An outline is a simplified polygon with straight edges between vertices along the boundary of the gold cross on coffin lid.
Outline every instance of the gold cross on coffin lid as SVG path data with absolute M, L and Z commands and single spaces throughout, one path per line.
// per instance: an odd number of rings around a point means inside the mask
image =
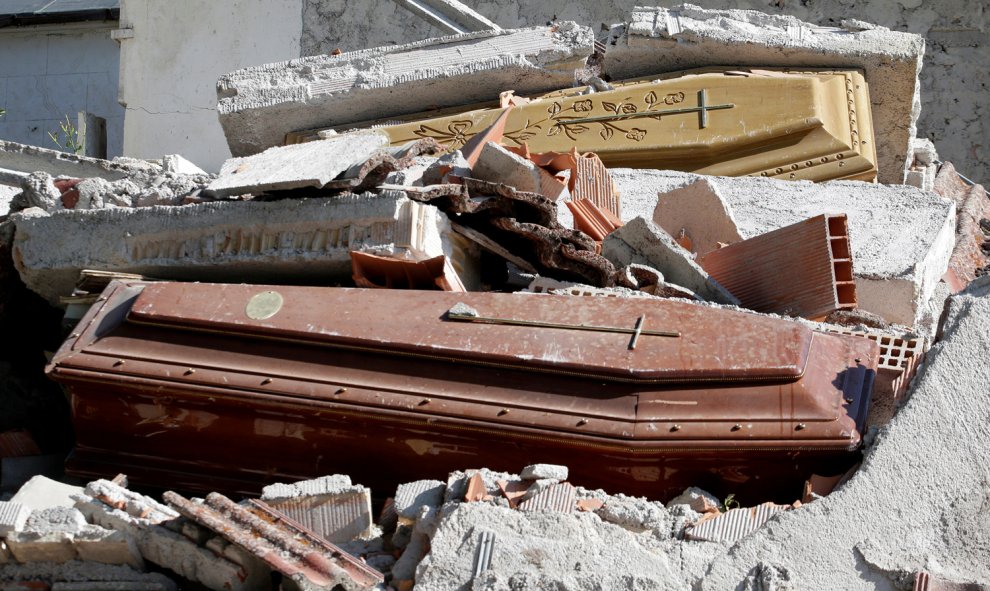
M 786 72 L 765 70 L 733 71 L 707 69 L 649 79 L 616 83 L 614 90 L 589 93 L 586 87 L 562 90 L 537 97 L 508 111 L 501 143 L 508 146 L 527 144 L 531 152 L 595 152 L 608 167 L 658 168 L 725 176 L 760 176 L 794 180 L 876 179 L 876 158 L 868 88 L 860 71 L 844 70 Z M 374 126 L 387 133 L 393 146 L 424 138 L 433 138 L 453 151 L 493 124 L 505 109 L 481 105 L 466 106 L 336 126 L 337 131 Z M 316 131 L 289 133 L 288 143 L 319 138 Z M 682 114 L 698 113 L 697 124 Z

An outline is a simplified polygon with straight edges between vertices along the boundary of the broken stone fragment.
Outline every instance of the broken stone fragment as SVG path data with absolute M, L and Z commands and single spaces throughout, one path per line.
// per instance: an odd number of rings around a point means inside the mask
M 331 138 L 300 144 L 273 147 L 259 154 L 242 158 L 231 158 L 224 163 L 218 177 L 206 187 L 207 192 L 217 197 L 230 197 L 245 194 L 259 195 L 266 192 L 308 188 L 320 189 L 353 166 L 365 162 L 387 144 L 387 139 L 382 133 L 371 131 L 337 135 Z
M 618 267 L 633 264 L 643 264 L 657 269 L 662 273 L 666 281 L 686 288 L 706 300 L 724 304 L 739 305 L 739 300 L 708 275 L 692 258 L 691 253 L 685 250 L 665 231 L 646 219 L 641 217 L 630 221 L 607 236 L 602 245 L 602 254 Z
M 0 538 L 10 533 L 23 530 L 32 512 L 30 508 L 21 504 L 13 502 L 0 501 Z
M 446 484 L 438 480 L 421 480 L 398 485 L 394 499 L 394 507 L 399 517 L 406 520 L 413 520 L 422 506 L 439 507 L 443 501 L 443 496 L 446 489 Z
M 568 474 L 568 470 L 567 466 L 551 464 L 534 464 L 524 467 L 520 474 L 520 478 L 524 480 L 535 480 L 550 479 L 558 481 L 562 481 L 567 480 Z
M 708 492 L 696 487 L 690 487 L 681 494 L 667 502 L 666 506 L 669 509 L 676 505 L 684 505 L 688 506 L 694 511 L 698 513 L 707 513 L 720 510 L 721 502 L 718 498 Z

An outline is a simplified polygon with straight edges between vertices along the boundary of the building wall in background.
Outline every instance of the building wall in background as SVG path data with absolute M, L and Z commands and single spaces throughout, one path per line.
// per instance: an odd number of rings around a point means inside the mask
M 176 152 L 206 170 L 216 171 L 230 155 L 216 113 L 216 81 L 222 75 L 238 68 L 294 58 L 300 55 L 302 0 L 227 0 L 212 2 L 197 0 L 122 0 L 120 23 L 120 100 L 126 107 L 124 139 L 124 153 L 128 156 L 153 159 Z
M 932 139 L 943 160 L 953 161 L 959 171 L 985 184 L 990 182 L 990 41 L 990 4 L 985 0 L 871 0 L 867 2 L 852 0 L 693 0 L 693 4 L 712 9 L 736 8 L 757 10 L 772 14 L 788 14 L 805 21 L 825 26 L 837 26 L 845 19 L 856 19 L 924 36 L 928 43 L 921 80 L 922 112 L 918 124 L 919 136 Z M 301 55 L 326 53 L 338 48 L 347 51 L 383 45 L 410 42 L 442 34 L 390 0 L 304 0 Z M 502 27 L 516 27 L 542 24 L 552 19 L 573 20 L 597 29 L 626 20 L 633 6 L 657 3 L 637 0 L 466 0 L 467 4 Z M 672 1 L 658 3 L 670 7 L 680 3 Z
M 107 119 L 108 156 L 122 155 L 124 110 L 117 102 L 119 56 L 117 43 L 110 38 L 110 32 L 117 23 L 69 23 L 65 24 L 0 29 L 0 107 L 6 109 L 6 114 L 0 118 L 0 139 L 56 149 L 47 132 L 60 132 L 59 124 L 68 114 L 71 124 L 76 125 L 78 111 L 84 110 Z

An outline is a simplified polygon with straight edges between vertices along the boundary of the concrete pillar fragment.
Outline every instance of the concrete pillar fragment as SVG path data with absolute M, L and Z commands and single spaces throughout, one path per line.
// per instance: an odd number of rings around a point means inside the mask
M 16 267 L 28 287 L 55 304 L 71 291 L 82 269 L 131 272 L 162 279 L 265 282 L 346 280 L 351 274 L 350 250 L 389 254 L 407 249 L 417 250 L 429 256 L 452 255 L 450 243 L 442 238 L 447 230 L 447 220 L 435 207 L 408 200 L 404 193 L 388 191 L 378 194 L 344 195 L 328 198 L 294 199 L 271 202 L 216 202 L 175 207 L 121 208 L 77 211 L 63 210 L 49 215 L 38 209 L 30 209 L 11 216 L 16 226 L 13 250 Z

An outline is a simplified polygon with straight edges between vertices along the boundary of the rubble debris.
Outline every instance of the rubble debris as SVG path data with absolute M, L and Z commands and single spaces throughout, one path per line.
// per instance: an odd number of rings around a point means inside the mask
M 263 562 L 240 550 L 226 548 L 211 541 L 213 537 L 193 524 L 182 524 L 175 520 L 180 516 L 177 512 L 149 497 L 135 493 L 104 479 L 88 483 L 84 494 L 75 495 L 76 506 L 91 523 L 120 532 L 133 541 L 144 560 L 170 569 L 179 576 L 201 584 L 208 588 L 235 591 L 249 591 L 270 584 L 270 571 Z
M 790 506 L 767 503 L 754 507 L 729 509 L 725 512 L 714 516 L 686 529 L 684 534 L 686 539 L 706 541 L 712 541 L 733 544 L 764 526 L 767 521 L 780 512 L 791 509 Z
M 443 107 L 497 99 L 500 92 L 510 88 L 523 95 L 570 87 L 575 73 L 593 51 L 594 37 L 591 29 L 568 22 L 559 22 L 550 26 L 498 31 L 471 32 L 408 44 L 343 53 L 337 56 L 320 55 L 239 70 L 221 77 L 217 85 L 218 113 L 233 156 L 251 155 L 282 143 L 288 132 L 355 123 L 385 116 L 397 116 L 434 107 Z M 445 131 L 461 145 L 468 139 L 463 128 L 454 126 Z M 383 102 L 377 99 L 383 91 L 402 99 Z
M 486 127 L 482 129 L 467 140 L 462 146 L 456 145 L 450 147 L 459 148 L 469 169 L 473 170 L 476 166 L 488 144 L 497 143 L 502 140 L 507 119 L 513 107 L 509 106 L 501 109 L 499 115 Z M 419 137 L 424 137 L 425 134 L 415 134 Z M 425 136 L 436 141 L 436 137 Z
M 943 197 L 955 203 L 957 215 L 955 234 L 955 244 L 948 264 L 949 268 L 961 283 L 958 287 L 963 287 L 980 275 L 990 270 L 990 254 L 984 246 L 989 237 L 985 220 L 990 217 L 990 201 L 982 185 L 970 185 L 962 179 L 951 163 L 944 163 L 933 181 L 934 191 Z M 960 291 L 954 288 L 953 292 Z
M 296 483 L 269 485 L 263 489 L 261 499 L 267 504 L 332 543 L 348 542 L 355 539 L 368 539 L 375 531 L 371 509 L 371 491 L 362 485 L 352 485 L 349 477 L 345 475 L 334 475 Z
M 416 591 L 436 591 L 463 588 L 487 589 L 506 588 L 680 588 L 685 584 L 666 558 L 639 543 L 632 534 L 616 526 L 605 524 L 593 513 L 522 512 L 485 503 L 464 503 L 453 506 L 444 515 L 432 540 L 431 551 L 417 569 Z M 491 548 L 489 568 L 474 576 L 476 559 L 484 530 L 490 532 L 496 541 Z
M 622 226 L 622 222 L 609 211 L 601 209 L 590 199 L 573 199 L 564 203 L 574 216 L 574 225 L 575 229 L 582 231 L 596 241 L 601 242 L 612 232 Z
M 925 42 L 920 35 L 893 31 L 879 26 L 853 32 L 839 27 L 826 27 L 804 22 L 787 15 L 771 15 L 751 10 L 712 10 L 689 4 L 672 7 L 638 7 L 632 10 L 628 24 L 615 28 L 607 43 L 604 70 L 612 79 L 619 80 L 706 66 L 722 66 L 727 63 L 764 68 L 771 66 L 783 67 L 799 72 L 824 68 L 860 68 L 869 89 L 875 133 L 878 170 L 880 183 L 903 183 L 912 141 L 917 134 L 919 76 Z
M 263 477 L 321 473 L 321 459 L 306 451 L 325 440 L 340 458 L 362 458 L 338 464 L 370 486 L 392 486 L 421 472 L 424 455 L 433 470 L 454 469 L 468 453 L 497 468 L 521 457 L 558 464 L 589 440 L 608 446 L 609 472 L 588 461 L 572 477 L 589 486 L 601 481 L 660 497 L 679 493 L 701 474 L 748 473 L 757 461 L 763 477 L 746 485 L 778 487 L 794 478 L 795 494 L 819 461 L 843 461 L 857 447 L 878 353 L 877 343 L 853 336 L 816 334 L 792 321 L 669 300 L 431 292 L 161 282 L 145 284 L 112 283 L 78 335 L 65 343 L 52 361 L 50 376 L 68 386 L 76 412 L 77 451 L 68 465 L 73 474 L 85 476 L 93 465 L 141 466 L 142 483 L 166 483 L 175 478 L 176 460 L 191 453 L 210 469 L 197 473 L 183 464 L 185 486 L 235 482 L 242 488 Z M 669 461 L 678 461 L 677 478 L 614 478 Z M 463 302 L 496 323 L 455 322 L 448 311 Z M 700 449 L 718 450 L 718 461 L 692 460 L 690 470 L 671 450 L 683 446 L 690 458 Z M 363 438 L 344 435 L 372 428 L 383 444 L 372 463 Z M 695 404 L 700 393 L 726 401 L 700 421 Z M 206 444 L 231 432 L 259 434 L 238 439 L 238 447 Z M 610 397 L 586 396 L 592 374 L 596 393 L 606 383 L 616 394 Z M 553 433 L 551 442 L 518 437 L 536 428 Z M 195 402 L 200 387 L 217 392 L 207 408 Z M 275 364 L 258 365 L 272 349 L 272 337 L 280 340 Z M 773 354 L 738 343 L 777 342 Z M 155 417 L 147 416 L 148 388 L 155 389 Z M 231 409 L 266 408 L 263 420 Z M 747 451 L 751 448 L 779 450 L 791 460 L 774 462 L 775 453 Z M 181 428 L 161 430 L 177 414 L 186 417 Z M 650 441 L 657 454 L 628 453 Z M 378 311 L 404 309 L 404 323 Z M 780 395 L 794 402 L 795 414 L 777 404 Z M 485 486 L 487 495 L 500 496 L 494 479 Z M 431 440 L 422 442 L 419 425 L 429 425 Z M 479 425 L 476 432 L 459 423 L 467 418 Z M 648 336 L 655 330 L 684 337 Z M 379 420 L 381 410 L 401 421 Z M 456 449 L 448 449 L 445 437 L 455 437 Z M 712 379 L 729 384 L 723 389 L 711 386 Z M 802 456 L 808 441 L 816 453 Z M 108 421 L 107 403 L 117 409 Z M 573 345 L 561 350 L 561 337 Z M 750 419 L 758 408 L 761 421 Z
M 887 321 L 911 327 L 917 323 L 947 266 L 952 250 L 956 214 L 954 206 L 938 195 L 907 186 L 890 186 L 843 181 L 825 183 L 787 182 L 761 178 L 708 178 L 732 211 L 741 238 L 746 239 L 819 215 L 841 212 L 847 216 L 855 269 L 858 308 L 880 315 Z M 698 175 L 657 170 L 610 169 L 612 176 L 623 197 L 623 220 L 627 222 L 639 215 L 652 219 L 658 204 L 658 195 L 701 179 Z M 697 227 L 687 227 L 688 235 L 701 234 Z
M 592 152 L 588 152 L 578 155 L 575 147 L 573 157 L 574 165 L 569 178 L 569 187 L 572 200 L 577 201 L 588 199 L 599 209 L 611 214 L 610 219 L 621 220 L 621 207 L 619 197 L 608 169 L 603 163 L 598 155 Z
M 922 337 L 914 338 L 881 333 L 825 328 L 827 332 L 851 335 L 869 339 L 878 343 L 880 347 L 880 354 L 871 402 L 870 414 L 867 420 L 868 425 L 882 426 L 888 423 L 895 413 L 918 369 L 922 363 L 929 346 L 928 340 Z
M 740 235 L 730 205 L 721 195 L 716 185 L 706 177 L 698 177 L 697 180 L 658 195 L 656 206 L 652 218 L 655 223 L 677 239 L 680 244 L 700 258 L 724 245 L 737 242 L 743 239 Z M 690 248 L 686 247 L 682 241 L 682 235 L 690 242 Z
M 924 138 L 913 138 L 911 144 L 911 150 L 907 158 L 908 168 L 905 175 L 904 184 L 914 186 L 927 191 L 934 191 L 934 183 L 940 167 L 939 157 L 931 140 Z
M 686 505 L 699 514 L 718 512 L 721 505 L 720 500 L 706 491 L 696 487 L 690 487 L 681 494 L 667 502 L 668 509 L 675 505 Z
M 914 572 L 924 562 L 952 569 L 954 579 L 980 581 L 990 580 L 990 564 L 985 555 L 990 537 L 982 526 L 986 496 L 973 491 L 986 491 L 981 455 L 973 452 L 990 446 L 990 433 L 985 428 L 989 400 L 983 394 L 990 375 L 990 365 L 971 361 L 987 349 L 990 332 L 990 281 L 978 280 L 950 300 L 941 341 L 932 347 L 903 406 L 867 450 L 861 468 L 844 484 L 841 492 L 808 504 L 779 520 L 770 531 L 762 529 L 734 546 L 732 552 L 713 561 L 699 589 L 722 590 L 739 584 L 756 564 L 772 554 L 774 562 L 792 572 L 792 586 L 799 588 L 823 587 L 856 590 L 874 589 L 880 576 L 863 550 L 863 540 L 869 540 L 889 567 L 883 571 Z M 966 437 L 948 437 L 929 426 L 949 423 Z M 882 494 L 897 489 L 898 495 Z M 864 570 L 873 574 L 864 580 Z M 907 509 L 905 499 L 912 499 Z
M 169 490 L 163 498 L 188 518 L 216 532 L 232 543 L 263 560 L 273 569 L 282 573 L 302 589 L 310 590 L 342 588 L 348 591 L 373 588 L 384 581 L 381 574 L 364 565 L 318 535 L 305 529 L 262 501 L 251 500 L 244 506 L 239 505 L 219 493 L 210 493 L 203 503 L 195 503 Z
M 86 211 L 61 211 L 48 215 L 34 208 L 11 216 L 16 226 L 14 257 L 19 273 L 27 286 L 57 306 L 59 296 L 71 293 L 82 268 L 136 273 L 164 279 L 256 281 L 303 280 L 328 282 L 333 277 L 348 279 L 351 274 L 351 250 L 388 254 L 410 249 L 432 256 L 449 255 L 455 263 L 458 259 L 451 244 L 444 244 L 443 235 L 447 232 L 446 219 L 434 208 L 406 199 L 404 193 L 385 191 L 380 194 L 343 195 L 328 199 L 295 199 L 276 202 L 213 202 L 174 208 L 117 209 Z M 87 232 L 77 231 L 83 225 Z
M 228 159 L 224 164 L 217 179 L 210 183 L 206 190 L 217 197 L 231 197 L 246 194 L 255 194 L 304 188 L 322 188 L 352 167 L 363 165 L 377 152 L 387 144 L 387 139 L 383 134 L 373 131 L 365 131 L 345 134 L 304 144 L 273 147 L 252 156 Z
M 808 503 L 819 498 L 823 498 L 829 494 L 841 483 L 848 479 L 848 474 L 843 474 L 832 476 L 824 476 L 812 474 L 806 482 L 803 494 L 801 500 L 802 503 Z
M 714 250 L 699 260 L 700 267 L 739 299 L 746 308 L 761 312 L 800 316 L 812 319 L 821 319 L 835 310 L 856 308 L 856 287 L 853 275 L 853 263 L 845 215 L 822 215 Z
M 654 268 L 661 272 L 666 281 L 690 290 L 705 300 L 732 305 L 740 305 L 739 300 L 706 273 L 704 269 L 693 261 L 691 254 L 682 248 L 670 235 L 645 218 L 639 217 L 629 221 L 609 235 L 602 244 L 603 255 L 618 266 L 634 264 L 643 264 Z
M 538 194 L 519 191 L 507 186 L 466 177 L 463 181 L 466 192 L 432 196 L 428 193 L 408 192 L 410 197 L 436 206 L 463 225 L 480 232 L 514 255 L 527 261 L 532 268 L 551 277 L 581 281 L 600 286 L 611 286 L 614 281 L 614 268 L 610 262 L 596 254 L 595 242 L 585 234 L 564 228 L 557 220 L 556 203 Z

